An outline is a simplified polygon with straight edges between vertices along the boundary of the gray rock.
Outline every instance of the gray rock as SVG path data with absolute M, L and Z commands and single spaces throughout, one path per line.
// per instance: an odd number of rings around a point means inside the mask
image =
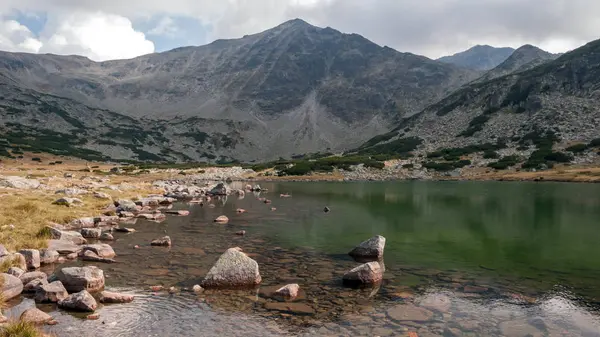
M 94 292 L 99 291 L 104 287 L 105 281 L 104 274 L 102 270 L 94 266 L 86 266 L 84 267 L 73 267 L 63 268 L 55 273 L 54 278 L 62 282 L 62 283 L 69 292 L 76 292 L 84 290 Z
M 79 245 L 87 243 L 87 241 L 81 234 L 81 233 L 73 231 L 65 231 L 54 228 L 49 226 L 48 228 L 50 229 L 52 239 L 57 240 L 71 241 L 74 244 Z
M 138 211 L 137 206 L 133 201 L 124 199 L 123 199 L 116 201 L 117 209 L 120 212 L 136 212 Z
M 94 262 L 111 263 L 115 263 L 116 262 L 114 259 L 101 257 L 97 255 L 97 254 L 90 250 L 85 250 L 87 251 L 83 251 L 83 253 L 80 260 Z
M 172 243 L 171 240 L 169 236 L 164 236 L 164 237 L 157 239 L 153 240 L 151 243 L 152 246 L 171 246 Z
M 393 307 L 387 310 L 387 315 L 392 319 L 396 321 L 403 322 L 407 321 L 418 322 L 424 322 L 429 321 L 433 318 L 434 314 L 430 311 L 424 308 L 418 307 L 412 304 L 400 304 Z
M 382 236 L 378 235 L 367 240 L 361 243 L 351 251 L 350 250 L 349 255 L 356 259 L 368 259 L 377 260 L 383 257 L 386 239 Z
M 61 189 L 56 191 L 55 194 L 64 194 L 68 196 L 75 196 L 82 195 L 90 193 L 86 190 L 75 188 L 67 188 L 65 189 Z
M 112 200 L 112 197 L 108 194 L 100 192 L 94 192 L 94 197 L 98 199 L 107 200 Z
M 109 233 L 103 233 L 99 238 L 99 240 L 106 241 L 113 241 L 114 239 L 113 235 Z
M 76 254 L 82 250 L 82 247 L 73 243 L 72 241 L 62 240 L 49 240 L 48 243 L 48 249 L 56 251 L 60 254 L 63 255 Z
M 38 189 L 41 184 L 38 180 L 32 179 L 27 179 L 22 177 L 14 176 L 7 176 L 3 177 L 0 177 L 0 187 L 5 187 L 19 189 Z
M 274 296 L 288 300 L 292 300 L 296 298 L 298 294 L 300 288 L 298 284 L 289 284 L 285 286 L 280 288 L 275 291 Z
M 250 287 L 258 285 L 262 281 L 259 271 L 259 267 L 257 262 L 249 257 L 238 248 L 231 248 L 222 254 L 215 264 L 209 271 L 205 278 L 202 282 L 201 286 L 205 288 L 219 288 L 242 287 Z
M 95 219 L 92 217 L 83 217 L 85 218 L 74 219 L 66 226 L 70 229 L 74 230 L 78 230 L 84 228 L 91 228 L 95 227 Z
M 100 293 L 99 302 L 102 303 L 109 303 L 113 304 L 126 303 L 132 302 L 134 300 L 134 296 L 133 295 L 117 293 L 113 292 L 103 291 Z
M 113 249 L 110 245 L 106 244 L 92 244 L 90 245 L 86 245 L 82 246 L 82 250 L 80 254 L 80 255 L 84 256 L 82 255 L 87 251 L 91 251 L 97 255 L 98 256 L 104 258 L 112 258 L 116 256 L 116 255 Z
M 102 229 L 98 228 L 84 228 L 80 230 L 81 235 L 85 238 L 88 239 L 92 238 L 93 239 L 98 239 L 102 234 Z
M 212 191 L 208 192 L 212 195 L 223 195 L 221 196 L 227 195 L 227 189 L 225 185 L 226 184 L 220 183 L 210 190 Z
M 0 257 L 6 256 L 6 255 L 10 254 L 8 250 L 6 249 L 4 245 L 0 244 Z
M 27 272 L 20 276 L 19 278 L 23 284 L 24 285 L 25 285 L 32 281 L 36 279 L 46 279 L 47 277 L 46 273 L 39 271 L 34 271 L 32 272 Z
M 383 277 L 383 270 L 378 262 L 369 262 L 352 269 L 343 276 L 343 280 L 344 284 L 356 286 L 365 285 L 370 285 L 378 283 L 382 281 Z
M 63 309 L 75 311 L 86 312 L 91 312 L 95 311 L 97 307 L 97 303 L 93 296 L 86 290 L 81 291 L 70 295 L 66 298 L 58 302 L 58 306 Z
M 57 263 L 58 259 L 59 259 L 60 255 L 57 250 L 49 249 L 41 249 L 40 252 L 40 261 L 42 265 L 52 264 Z
M 83 201 L 81 199 L 69 197 L 62 197 L 53 202 L 54 205 L 61 205 L 70 207 L 73 206 L 82 205 L 83 203 Z
M 19 253 L 24 256 L 26 261 L 27 269 L 36 269 L 40 267 L 41 266 L 41 262 L 40 253 L 38 250 L 34 249 L 23 249 L 19 251 Z
M 49 283 L 48 282 L 45 278 L 43 279 L 37 279 L 33 280 L 25 285 L 23 288 L 23 292 L 26 293 L 33 293 L 37 292 L 37 289 L 42 286 Z
M 7 272 L 7 274 L 14 276 L 18 278 L 26 272 L 22 269 L 18 267 L 10 267 Z
M 3 277 L 3 282 L 0 282 L 2 285 L 1 289 L 1 294 L 4 300 L 9 300 L 18 296 L 22 293 L 23 289 L 23 285 L 20 279 L 12 275 L 6 274 L 1 274 L 1 277 Z
M 41 284 L 36 288 L 35 298 L 34 298 L 37 303 L 55 303 L 68 297 L 68 293 L 63 284 L 59 281 L 55 281 L 51 283 Z
M 35 308 L 30 308 L 24 311 L 19 318 L 21 321 L 31 323 L 37 325 L 42 325 L 48 323 L 53 320 L 52 316 L 34 307 Z

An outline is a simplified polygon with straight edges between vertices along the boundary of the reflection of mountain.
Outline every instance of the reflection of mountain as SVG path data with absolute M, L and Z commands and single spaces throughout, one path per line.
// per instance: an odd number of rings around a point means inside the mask
M 590 273 L 599 275 L 600 263 L 594 256 L 600 256 L 600 249 L 595 242 L 596 220 L 600 215 L 598 186 L 555 184 L 467 183 L 437 183 L 407 182 L 401 183 L 306 184 L 274 185 L 275 193 L 280 189 L 293 192 L 294 212 L 286 211 L 292 217 L 301 212 L 298 223 L 278 229 L 277 234 L 289 242 L 316 247 L 330 253 L 346 252 L 359 242 L 374 234 L 381 234 L 387 237 L 386 262 L 391 265 L 404 264 L 441 269 L 478 269 L 482 265 L 506 275 L 511 274 L 524 277 L 533 273 L 547 276 L 549 284 L 556 280 L 556 272 L 566 273 L 570 277 L 587 277 Z M 331 207 L 332 213 L 323 215 L 318 212 L 325 204 Z M 299 209 L 311 209 L 315 211 L 302 213 Z

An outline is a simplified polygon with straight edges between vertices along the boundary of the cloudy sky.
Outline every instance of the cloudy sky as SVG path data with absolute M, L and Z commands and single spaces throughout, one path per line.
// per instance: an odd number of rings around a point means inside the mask
M 343 32 L 358 33 L 381 45 L 386 45 L 401 51 L 408 51 L 434 58 L 464 50 L 476 44 L 517 47 L 526 43 L 534 44 L 552 52 L 564 52 L 600 37 L 600 1 L 595 0 L 266 0 L 0 0 L 0 50 L 83 55 L 97 61 L 120 58 L 129 58 L 148 53 L 166 50 L 185 45 L 202 45 L 219 38 L 234 38 L 268 29 L 289 19 L 298 17 L 320 27 L 330 26 Z

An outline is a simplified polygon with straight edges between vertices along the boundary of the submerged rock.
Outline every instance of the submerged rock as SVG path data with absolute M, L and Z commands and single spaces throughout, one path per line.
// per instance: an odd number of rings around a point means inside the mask
M 378 283 L 382 281 L 383 277 L 383 271 L 381 267 L 378 262 L 370 262 L 359 266 L 355 268 L 344 274 L 343 279 L 344 284 L 352 286 L 369 285 Z
M 25 258 L 27 269 L 35 269 L 40 268 L 41 264 L 40 253 L 38 250 L 34 249 L 23 249 L 18 252 L 25 257 Z
M 111 246 L 107 244 L 90 244 L 92 245 L 88 245 L 82 246 L 82 250 L 80 254 L 82 256 L 84 255 L 86 251 L 90 251 L 94 253 L 98 256 L 104 258 L 112 258 L 116 256 L 116 254 Z
M 87 251 L 83 251 L 83 255 L 81 256 L 81 260 L 85 261 L 96 262 L 109 263 L 113 263 L 117 262 L 114 259 L 101 257 L 97 255 L 97 254 L 90 250 L 85 250 Z
M 52 316 L 34 307 L 35 308 L 30 308 L 24 311 L 19 318 L 21 321 L 37 325 L 42 325 L 47 323 L 53 320 Z
M 434 313 L 424 308 L 418 307 L 412 304 L 400 304 L 388 309 L 387 314 L 390 318 L 396 321 L 402 322 L 406 321 L 419 322 L 425 322 L 430 320 L 434 317 Z
M 58 306 L 63 309 L 85 312 L 91 312 L 95 311 L 97 307 L 97 303 L 93 296 L 86 290 L 79 291 L 81 292 L 73 294 L 62 300 L 58 302 Z
M 23 292 L 23 284 L 20 279 L 12 275 L 6 274 L 0 274 L 3 279 L 0 283 L 2 285 L 0 289 L 3 300 L 9 300 L 18 296 Z
M 127 303 L 131 302 L 134 300 L 134 296 L 129 294 L 124 294 L 105 291 L 100 292 L 99 302 L 102 303 L 114 303 L 112 304 Z
M 66 289 L 70 292 L 76 292 L 84 290 L 93 292 L 101 290 L 104 286 L 105 282 L 104 274 L 102 270 L 94 266 L 86 266 L 84 267 L 71 267 L 63 268 L 55 273 L 54 278 L 62 282 Z
M 36 288 L 35 301 L 38 303 L 55 303 L 68 297 L 68 293 L 63 284 L 59 280 L 51 283 L 41 284 Z
M 202 282 L 201 286 L 205 288 L 253 287 L 259 284 L 262 280 L 259 271 L 259 267 L 256 261 L 249 257 L 238 248 L 231 248 L 222 254 L 215 264 L 209 271 L 205 278 Z
M 172 245 L 171 240 L 169 236 L 164 236 L 164 237 L 157 239 L 156 239 L 151 242 L 151 246 L 163 246 L 168 247 Z
M 274 296 L 288 300 L 292 300 L 296 298 L 298 294 L 300 288 L 298 284 L 289 284 L 275 291 Z
M 383 236 L 378 235 L 361 243 L 351 251 L 350 250 L 349 255 L 356 259 L 368 259 L 377 260 L 382 258 L 384 253 L 384 249 L 386 240 Z
M 267 310 L 277 311 L 297 315 L 311 315 L 315 314 L 315 310 L 307 304 L 303 303 L 297 303 L 291 302 L 293 303 L 275 302 L 269 302 L 264 305 Z
M 227 216 L 223 215 L 222 215 L 218 217 L 214 220 L 214 222 L 221 223 L 225 223 L 229 222 L 229 218 Z
M 182 216 L 187 216 L 191 213 L 189 211 L 185 210 L 168 210 L 170 211 L 166 211 L 165 213 L 173 215 Z

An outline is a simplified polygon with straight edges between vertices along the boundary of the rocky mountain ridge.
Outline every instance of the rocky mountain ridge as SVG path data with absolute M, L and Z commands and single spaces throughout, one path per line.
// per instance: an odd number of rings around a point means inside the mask
M 482 77 L 478 78 L 475 82 L 484 82 L 506 75 L 531 69 L 548 61 L 554 60 L 560 56 L 559 54 L 553 54 L 531 45 L 524 45 L 516 50 L 503 62 L 494 68 L 485 73 Z
M 41 134 L 73 141 L 66 151 L 75 148 L 117 159 L 150 159 L 207 161 L 236 159 L 244 161 L 263 160 L 319 151 L 342 150 L 359 144 L 376 134 L 387 131 L 403 117 L 414 114 L 479 76 L 480 73 L 377 45 L 356 34 L 343 34 L 331 28 L 314 27 L 301 20 L 292 20 L 267 31 L 233 40 L 219 40 L 205 46 L 180 48 L 127 60 L 118 60 L 97 63 L 80 56 L 39 55 L 0 52 L 0 96 L 4 97 L 0 111 L 5 133 Z M 18 148 L 26 148 L 28 144 L 18 144 Z
M 456 53 L 452 55 L 442 57 L 437 59 L 438 61 L 459 66 L 464 68 L 482 71 L 491 70 L 506 60 L 515 51 L 513 48 L 503 47 L 498 48 L 487 45 L 477 45 L 462 52 Z

